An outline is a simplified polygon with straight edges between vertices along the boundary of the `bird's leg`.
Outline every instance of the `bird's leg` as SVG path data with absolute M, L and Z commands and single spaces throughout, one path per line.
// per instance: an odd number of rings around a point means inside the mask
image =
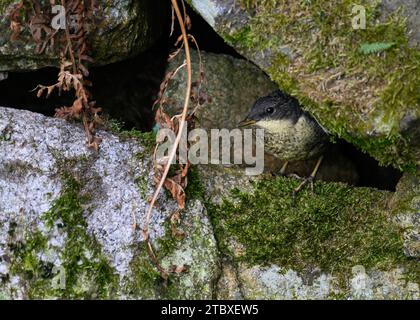
M 285 162 L 280 170 L 280 175 L 285 175 L 286 170 L 288 163 L 288 161 L 285 161 Z
M 306 184 L 310 183 L 312 191 L 313 191 L 313 181 L 318 171 L 320 166 L 323 159 L 323 155 L 321 156 L 320 156 L 310 176 L 306 178 L 300 183 L 298 187 L 295 188 L 293 192 L 293 196 L 295 196 Z

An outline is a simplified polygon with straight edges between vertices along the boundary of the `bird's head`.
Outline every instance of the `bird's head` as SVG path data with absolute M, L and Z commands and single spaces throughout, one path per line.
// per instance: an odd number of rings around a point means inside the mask
M 254 125 L 265 129 L 269 131 L 277 131 L 286 126 L 284 125 L 290 126 L 294 125 L 299 119 L 303 112 L 296 99 L 279 91 L 277 91 L 269 95 L 261 98 L 260 98 L 255 102 L 248 115 L 244 120 L 239 123 L 239 127 L 244 127 Z

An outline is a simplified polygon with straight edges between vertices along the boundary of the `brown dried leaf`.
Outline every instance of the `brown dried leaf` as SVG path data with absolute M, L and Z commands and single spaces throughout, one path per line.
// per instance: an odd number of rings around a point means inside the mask
M 185 19 L 185 23 L 187 30 L 191 30 L 192 25 L 191 20 L 189 16 L 190 15 L 186 15 Z
M 176 201 L 180 209 L 184 209 L 185 207 L 185 203 L 186 197 L 184 189 L 177 183 L 171 178 L 167 178 L 165 181 L 164 185 L 166 189 L 170 192 L 172 196 Z
M 82 103 L 81 98 L 79 98 L 75 100 L 73 104 L 73 112 L 77 114 L 80 114 L 83 108 L 83 107 Z
M 169 269 L 169 271 L 170 273 L 179 274 L 188 272 L 189 268 L 189 266 L 185 265 L 175 266 L 177 265 L 172 265 Z
M 55 87 L 55 85 L 51 85 L 53 86 L 48 86 L 47 89 L 47 97 L 46 95 L 47 99 L 51 94 L 53 91 Z
M 11 37 L 12 38 L 10 38 L 12 42 L 17 40 L 17 39 L 21 32 L 22 27 L 20 23 L 16 21 L 11 21 L 10 24 L 10 28 L 12 32 Z
M 37 94 L 37 98 L 40 98 L 42 96 L 43 92 L 45 89 L 45 87 L 40 87 L 38 90 L 36 96 Z

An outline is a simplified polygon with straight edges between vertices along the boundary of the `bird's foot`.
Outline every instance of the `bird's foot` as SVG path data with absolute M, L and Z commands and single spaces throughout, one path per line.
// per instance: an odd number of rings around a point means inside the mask
M 309 176 L 309 177 L 303 179 L 303 181 L 294 189 L 292 193 L 292 197 L 295 198 L 298 193 L 308 184 L 310 184 L 312 194 L 314 191 L 314 178 L 313 176 Z
M 281 176 L 285 176 L 286 174 L 286 169 L 288 165 L 288 161 L 285 161 L 281 169 L 280 168 L 280 172 L 279 172 Z
M 303 189 L 304 186 L 309 183 L 310 184 L 312 193 L 314 193 L 314 179 L 318 171 L 320 165 L 323 159 L 323 155 L 321 156 L 320 156 L 315 167 L 312 172 L 310 176 L 306 178 L 300 183 L 298 187 L 296 187 L 293 191 L 293 198 L 295 198 L 298 192 Z

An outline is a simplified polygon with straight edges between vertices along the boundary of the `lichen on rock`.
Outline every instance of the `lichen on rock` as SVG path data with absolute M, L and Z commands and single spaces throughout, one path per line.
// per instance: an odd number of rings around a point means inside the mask
M 220 273 L 219 256 L 212 226 L 208 218 L 206 209 L 198 199 L 188 202 L 187 211 L 183 214 L 182 221 L 178 227 L 185 236 L 181 241 L 175 239 L 171 233 L 171 229 L 168 222 L 166 236 L 155 241 L 157 256 L 163 268 L 168 271 L 174 266 L 186 269 L 181 272 L 169 274 L 169 279 L 164 281 L 158 272 L 145 251 L 141 251 L 136 255 L 131 264 L 132 278 L 125 287 L 125 292 L 135 292 L 137 296 L 147 299 L 213 299 L 215 294 L 214 284 Z
M 11 299 L 46 298 L 135 298 L 159 295 L 163 285 L 150 285 L 143 276 L 153 277 L 157 272 L 147 256 L 139 229 L 133 229 L 134 217 L 139 227 L 143 227 L 148 200 L 154 189 L 151 161 L 151 151 L 146 142 L 151 137 L 135 132 L 113 134 L 103 131 L 97 133 L 103 140 L 99 154 L 85 147 L 85 134 L 81 125 L 47 117 L 26 111 L 0 108 L 0 151 L 1 156 L 0 179 L 0 296 Z M 150 227 L 152 241 L 156 244 L 167 268 L 177 263 L 188 264 L 190 272 L 177 275 L 178 286 L 174 286 L 170 296 L 174 298 L 210 298 L 213 292 L 212 284 L 218 276 L 218 256 L 211 226 L 200 199 L 190 202 L 181 221 L 188 236 L 182 241 L 174 239 L 166 224 L 170 216 L 178 208 L 175 202 L 162 191 L 158 206 L 154 209 Z M 147 258 L 141 268 L 133 266 L 139 255 Z M 141 176 L 144 180 L 141 191 L 138 184 Z

